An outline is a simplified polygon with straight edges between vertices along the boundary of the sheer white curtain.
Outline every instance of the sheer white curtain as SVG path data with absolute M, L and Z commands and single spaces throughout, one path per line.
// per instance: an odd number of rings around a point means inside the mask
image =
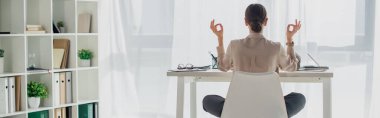
M 373 84 L 379 76 L 373 76 L 373 53 L 376 55 L 371 48 L 373 44 L 373 27 L 372 18 L 374 10 L 370 9 L 375 0 L 307 0 L 260 0 L 244 1 L 222 0 L 175 0 L 172 57 L 172 68 L 174 68 L 179 64 L 185 64 L 189 63 L 200 66 L 211 64 L 211 58 L 208 54 L 208 50 L 216 54 L 215 48 L 217 44 L 216 38 L 209 29 L 209 23 L 213 18 L 224 25 L 225 45 L 228 45 L 230 40 L 234 39 L 243 38 L 247 35 L 248 31 L 244 24 L 244 12 L 246 7 L 252 3 L 262 3 L 267 9 L 269 20 L 269 24 L 264 32 L 265 37 L 274 41 L 285 42 L 285 37 L 284 33 L 287 23 L 293 23 L 295 19 L 301 19 L 303 26 L 300 32 L 295 36 L 296 52 L 301 54 L 303 60 L 301 65 L 306 65 L 313 64 L 307 56 L 303 56 L 308 51 L 317 58 L 321 65 L 328 65 L 334 73 L 332 93 L 333 91 L 333 117 L 360 117 L 369 118 L 370 112 L 375 101 L 376 89 L 372 88 L 378 86 L 378 84 Z M 299 114 L 295 117 L 304 118 L 318 118 L 322 117 L 322 88 L 321 84 L 283 84 L 285 93 L 293 91 L 299 92 L 305 94 L 308 100 L 306 108 Z M 211 117 L 203 111 L 200 102 L 205 95 L 210 94 L 216 94 L 225 96 L 228 83 L 215 84 L 203 83 L 198 85 L 198 117 Z M 171 87 L 168 91 L 172 94 L 176 94 Z M 171 86 L 175 86 L 175 82 L 171 81 Z
M 375 84 L 372 89 L 373 91 L 372 105 L 371 106 L 370 118 L 376 118 L 380 117 L 380 91 L 380 73 L 377 72 L 380 72 L 380 33 L 380 2 L 376 2 L 376 16 L 375 21 L 378 21 L 376 22 L 375 23 L 375 40 L 376 38 L 374 45 L 374 79 L 373 83 Z
M 137 27 L 139 27 L 138 19 L 139 9 L 133 9 L 133 6 L 139 5 L 139 1 L 127 0 L 129 1 L 121 0 L 101 0 L 99 3 L 99 43 L 100 59 L 99 64 L 100 80 L 99 84 L 100 88 L 100 117 L 109 118 L 138 118 L 139 106 L 139 102 L 137 97 L 135 81 L 135 75 L 132 71 L 130 64 L 131 59 L 135 56 L 129 53 L 128 53 L 130 45 L 131 33 L 136 31 Z

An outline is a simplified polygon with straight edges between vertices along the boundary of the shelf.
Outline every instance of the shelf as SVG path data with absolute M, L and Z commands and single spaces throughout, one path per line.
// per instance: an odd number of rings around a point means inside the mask
M 14 76 L 18 76 L 27 75 L 24 73 L 2 73 L 1 72 L 0 77 L 7 77 Z
M 95 70 L 99 68 L 97 67 L 80 67 L 76 70 L 82 71 L 80 70 Z
M 77 71 L 90 70 L 95 70 L 99 68 L 97 67 L 79 67 L 77 68 L 60 69 L 54 69 L 51 71 L 45 71 L 37 72 L 39 71 L 33 72 L 28 71 L 27 75 L 28 73 L 28 75 L 35 74 L 45 74 L 52 73 L 63 72 L 74 71 L 79 70 Z M 0 74 L 0 77 L 9 76 L 25 75 L 25 73 L 12 73 L 6 74 L 8 73 L 2 73 L 4 74 Z
M 98 91 L 99 87 L 98 70 L 82 70 L 77 72 L 78 76 L 77 80 L 78 86 L 78 101 L 85 101 L 96 100 L 100 99 L 99 98 L 98 94 L 99 95 Z M 89 84 L 90 83 L 92 84 Z
M 4 49 L 4 72 L 11 73 L 21 73 L 25 72 L 25 39 L 24 41 L 25 38 L 21 36 L 16 36 L 18 37 L 0 37 L 0 49 Z
M 54 109 L 54 107 L 40 107 L 35 109 L 31 109 L 29 108 L 27 112 L 28 113 L 35 112 L 47 110 Z
M 68 103 L 70 104 L 66 104 L 53 107 L 56 108 L 61 108 L 66 107 L 70 107 L 78 105 L 77 103 Z
M 51 72 L 47 70 L 45 71 L 29 71 L 28 70 L 27 75 L 32 75 L 43 74 L 47 74 Z
M 84 101 L 80 101 L 79 100 L 78 105 L 92 103 L 96 103 L 100 101 L 98 100 L 88 100 Z
M 97 33 L 79 33 L 76 35 L 81 36 L 97 36 L 99 34 Z
M 91 60 L 91 66 L 94 67 L 98 66 L 98 37 L 96 36 L 78 36 L 78 50 L 85 49 L 86 49 L 90 50 L 93 54 L 93 58 Z M 78 57 L 78 66 L 80 61 Z
M 75 0 L 52 0 L 53 2 L 53 21 L 56 26 L 57 26 L 57 22 L 63 22 L 64 24 L 64 32 L 62 33 L 74 33 L 76 32 L 75 27 Z
M 53 36 L 75 36 L 75 33 L 54 33 Z
M 0 118 L 11 116 L 15 116 L 25 114 L 29 112 L 25 111 L 18 111 L 20 112 L 15 112 L 6 114 L 2 114 L 1 113 Z
M 74 68 L 69 68 L 67 69 L 53 69 L 52 73 L 53 71 L 53 73 L 60 72 L 74 71 L 78 69 Z
M 22 0 L 0 0 L 0 19 L 1 17 L 0 24 L 0 32 L 9 32 L 12 34 L 20 34 L 24 33 L 24 1 Z
M 90 28 L 90 33 L 98 33 L 98 3 L 96 2 L 91 2 L 95 0 L 87 0 L 83 2 L 78 2 L 77 5 L 77 15 L 76 13 L 77 19 L 76 19 L 79 24 L 79 14 L 89 14 L 91 15 Z M 84 32 L 76 31 L 79 33 L 83 33 Z M 78 23 L 77 28 L 78 29 L 79 29 L 79 25 Z
M 43 34 L 26 34 L 26 36 L 51 36 L 51 33 L 45 33 Z
M 41 102 L 40 107 L 52 107 L 53 105 L 53 85 L 52 85 L 53 83 L 52 74 L 38 74 L 34 75 L 28 75 L 27 78 L 27 83 L 31 82 L 31 81 L 43 83 L 46 87 L 48 92 L 48 94 L 47 98 L 41 99 Z
M 40 68 L 47 69 L 51 70 L 52 68 L 52 41 L 50 36 L 39 36 L 37 37 L 27 37 L 27 42 L 28 46 L 27 57 L 28 61 L 27 67 L 32 66 L 30 65 L 35 65 L 36 68 Z
M 98 0 L 76 0 L 79 2 L 98 2 Z
M 27 10 L 26 17 L 27 15 L 26 21 L 26 25 L 41 25 L 47 33 L 51 33 L 52 31 L 52 18 L 51 14 L 52 14 L 51 0 L 26 0 L 26 12 Z M 25 26 L 24 30 L 26 28 Z
M 54 36 L 53 39 L 53 43 L 54 41 L 54 40 L 65 39 L 69 40 L 70 45 L 68 59 L 67 68 L 76 68 L 76 60 L 77 54 L 76 56 L 77 52 L 76 43 L 77 43 L 75 35 L 68 35 L 66 36 Z M 56 69 L 58 68 L 53 68 Z
M 73 107 L 76 106 L 81 105 L 76 103 L 70 103 L 72 104 L 68 104 L 52 107 L 41 107 L 34 109 L 30 109 L 30 108 L 26 111 L 15 112 L 13 113 L 4 114 L 0 115 L 0 117 L 4 117 L 13 116 L 25 114 L 29 113 L 42 111 L 49 110 L 53 110 L 57 108 Z M 96 100 L 93 101 L 84 102 L 81 104 L 94 103 L 99 102 Z
M 0 34 L 0 37 L 13 37 L 26 36 L 24 34 Z
M 54 117 L 56 108 L 71 108 L 73 116 L 75 118 L 79 116 L 79 105 L 91 103 L 99 104 L 99 85 L 100 80 L 98 75 L 99 69 L 98 65 L 99 56 L 98 41 L 100 40 L 98 37 L 98 5 L 99 0 L 0 0 L 0 32 L 10 32 L 10 34 L 0 34 L 0 49 L 5 49 L 4 66 L 4 73 L 0 73 L 1 79 L 16 76 L 21 77 L 21 111 L 5 114 L 0 114 L 0 117 L 11 118 L 31 118 L 28 113 L 36 112 L 47 111 L 50 118 Z M 71 84 L 72 88 L 72 103 L 59 105 L 53 102 L 57 97 L 52 95 L 60 92 L 56 92 L 57 88 L 56 84 L 54 80 L 58 73 L 63 73 L 65 72 L 72 72 Z M 70 39 L 70 48 L 68 60 L 68 67 L 64 69 L 55 69 L 53 65 L 54 39 Z M 48 89 L 48 97 L 41 100 L 40 108 L 32 109 L 28 107 L 27 92 L 27 82 L 35 81 L 43 83 Z M 79 60 L 77 53 L 79 49 L 90 49 L 94 55 L 91 67 L 78 67 Z M 90 33 L 82 33 L 78 32 L 78 16 L 83 13 L 87 13 L 91 14 Z M 26 32 L 26 25 L 41 25 L 47 33 L 35 34 L 30 34 Z M 53 33 L 53 24 L 58 21 L 64 21 L 66 33 Z M 26 71 L 30 65 L 35 65 L 36 68 L 42 68 L 48 70 L 32 71 Z

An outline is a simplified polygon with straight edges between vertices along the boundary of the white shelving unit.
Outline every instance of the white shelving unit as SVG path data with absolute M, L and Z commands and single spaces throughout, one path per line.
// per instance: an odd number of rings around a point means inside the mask
M 0 73 L 0 77 L 5 77 L 20 76 L 22 81 L 21 84 L 21 111 L 10 113 L 0 114 L 0 118 L 28 118 L 29 113 L 40 111 L 49 111 L 49 118 L 54 118 L 54 111 L 56 108 L 71 107 L 73 118 L 79 118 L 79 105 L 84 104 L 93 103 L 98 104 L 99 98 L 98 55 L 98 0 L 0 0 L 0 32 L 9 32 L 12 34 L 0 34 L 0 49 L 5 49 L 5 58 L 4 73 Z M 60 72 L 72 72 L 72 94 L 73 103 L 57 105 L 53 105 L 53 99 L 60 99 L 58 98 L 53 98 L 53 75 Z M 62 69 L 53 69 L 53 43 L 54 39 L 70 39 L 70 49 L 68 61 L 68 68 Z M 27 98 L 27 83 L 31 81 L 38 81 L 43 83 L 48 87 L 49 97 L 41 100 L 41 106 L 37 109 L 32 109 L 28 107 Z M 94 54 L 91 67 L 78 67 L 79 59 L 76 52 L 81 49 L 90 49 Z M 88 13 L 92 14 L 90 33 L 78 33 L 78 15 L 82 13 Z M 42 25 L 46 32 L 45 34 L 26 34 L 26 25 Z M 53 33 L 53 24 L 58 21 L 64 21 L 66 33 Z M 41 68 L 47 69 L 50 71 L 36 72 L 28 72 L 27 67 L 32 63 Z M 33 54 L 33 59 L 29 57 Z

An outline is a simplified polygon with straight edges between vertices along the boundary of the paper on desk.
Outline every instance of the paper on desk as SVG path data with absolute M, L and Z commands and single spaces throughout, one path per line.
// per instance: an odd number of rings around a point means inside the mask
M 173 70 L 169 70 L 169 71 L 174 72 L 187 72 L 200 71 L 206 71 L 209 69 L 177 69 Z

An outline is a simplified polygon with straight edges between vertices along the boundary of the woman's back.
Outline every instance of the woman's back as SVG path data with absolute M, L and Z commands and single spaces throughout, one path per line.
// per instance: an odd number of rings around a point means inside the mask
M 218 53 L 219 67 L 222 71 L 226 71 L 230 69 L 237 71 L 252 72 L 256 73 L 267 72 L 272 72 L 276 71 L 279 66 L 282 70 L 291 71 L 296 70 L 298 61 L 295 57 L 294 53 L 293 48 L 288 48 L 288 54 L 286 54 L 280 43 L 271 41 L 266 39 L 261 33 L 252 33 L 244 39 L 235 40 L 231 41 L 227 49 L 226 54 L 223 54 L 224 50 L 218 47 Z

